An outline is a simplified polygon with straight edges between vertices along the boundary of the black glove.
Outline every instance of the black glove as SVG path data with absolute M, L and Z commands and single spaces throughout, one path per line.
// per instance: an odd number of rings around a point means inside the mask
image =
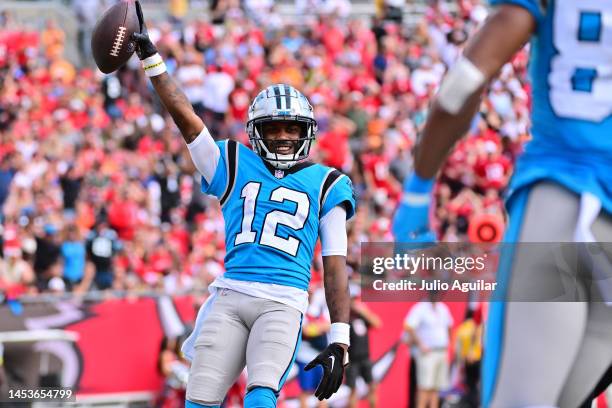
M 304 370 L 307 371 L 320 364 L 324 371 L 323 376 L 315 392 L 315 396 L 321 401 L 330 397 L 339 389 L 343 381 L 345 357 L 345 350 L 337 343 L 332 343 L 305 367 Z
M 140 60 L 143 60 L 159 52 L 156 47 L 150 39 L 148 33 L 143 15 L 141 6 L 139 1 L 136 1 L 135 4 L 140 27 L 140 33 L 132 33 L 132 39 L 136 44 L 136 52 Z

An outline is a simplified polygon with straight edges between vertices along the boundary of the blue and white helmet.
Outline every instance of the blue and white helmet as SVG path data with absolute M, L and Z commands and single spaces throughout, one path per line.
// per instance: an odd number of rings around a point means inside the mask
M 315 138 L 317 131 L 317 123 L 314 117 L 313 108 L 306 97 L 292 86 L 284 84 L 277 84 L 268 87 L 260 92 L 249 107 L 246 129 L 251 144 L 254 151 L 275 168 L 285 170 L 308 157 L 312 142 Z M 265 143 L 262 128 L 263 123 L 273 121 L 297 121 L 302 128 L 301 137 L 296 141 L 293 154 L 280 154 L 271 151 Z

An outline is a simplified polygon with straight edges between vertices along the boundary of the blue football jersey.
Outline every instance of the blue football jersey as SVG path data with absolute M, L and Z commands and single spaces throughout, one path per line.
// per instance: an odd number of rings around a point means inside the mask
M 598 196 L 607 210 L 612 211 L 612 3 L 598 0 L 492 0 L 491 4 L 512 4 L 525 7 L 537 20 L 537 29 L 531 41 L 530 74 L 533 90 L 532 129 L 533 138 L 526 147 L 525 152 L 518 161 L 511 185 L 511 192 L 542 179 L 553 180 L 578 193 L 590 192 Z
M 353 216 L 356 207 L 351 181 L 347 176 L 334 169 L 314 163 L 301 163 L 286 171 L 276 170 L 267 164 L 254 152 L 245 146 L 234 141 L 217 142 L 221 155 L 216 171 L 209 185 L 202 177 L 202 192 L 219 197 L 225 222 L 226 243 L 225 272 L 224 277 L 239 280 L 278 284 L 307 290 L 310 279 L 310 270 L 319 229 L 319 219 L 337 205 L 344 205 L 347 211 L 347 219 Z

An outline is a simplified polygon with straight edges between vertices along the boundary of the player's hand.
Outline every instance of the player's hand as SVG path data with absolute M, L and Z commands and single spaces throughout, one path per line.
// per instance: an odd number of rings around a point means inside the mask
M 343 381 L 345 353 L 348 353 L 343 346 L 337 343 L 332 343 L 305 367 L 304 370 L 307 371 L 320 364 L 323 369 L 323 376 L 315 392 L 315 396 L 321 401 L 330 397 L 339 389 Z
M 158 51 L 156 47 L 150 39 L 148 33 L 143 15 L 142 9 L 139 1 L 137 0 L 135 3 L 138 18 L 140 27 L 140 33 L 133 33 L 132 38 L 136 44 L 136 52 L 140 60 L 143 60 L 158 53 Z
M 402 197 L 393 220 L 392 230 L 396 242 L 419 243 L 436 242 L 436 234 L 430 229 L 429 220 L 429 216 L 431 200 L 431 193 L 433 189 L 434 180 L 424 180 L 419 177 L 413 172 L 404 180 Z

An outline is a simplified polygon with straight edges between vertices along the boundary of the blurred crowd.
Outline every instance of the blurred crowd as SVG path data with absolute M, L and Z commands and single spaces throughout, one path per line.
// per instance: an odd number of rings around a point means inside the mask
M 204 287 L 223 271 L 224 227 L 218 203 L 200 193 L 200 182 L 175 125 L 160 105 L 135 56 L 118 72 L 105 76 L 94 67 L 88 44 L 95 19 L 109 2 L 90 0 L 75 3 L 74 11 L 78 18 L 79 64 L 66 59 L 67 35 L 53 19 L 37 30 L 19 25 L 7 9 L 0 14 L 0 198 L 3 257 L 0 261 L 0 292 L 9 297 L 42 292 L 155 289 L 170 293 Z M 361 241 L 391 241 L 390 221 L 400 195 L 402 179 L 412 166 L 412 151 L 427 114 L 428 105 L 446 69 L 457 58 L 469 34 L 486 18 L 487 11 L 480 0 L 462 0 L 453 11 L 434 1 L 416 24 L 402 23 L 401 2 L 381 1 L 379 14 L 370 19 L 352 18 L 350 1 L 298 0 L 296 17 L 287 18 L 278 13 L 272 0 L 220 0 L 211 2 L 211 12 L 201 18 L 185 20 L 185 1 L 173 1 L 168 19 L 148 22 L 150 35 L 164 57 L 168 68 L 216 139 L 232 138 L 248 145 L 244 127 L 248 105 L 259 90 L 272 83 L 289 83 L 302 91 L 312 102 L 320 129 L 311 158 L 350 174 L 358 197 L 358 214 L 349 229 L 349 264 L 356 270 Z M 503 69 L 499 79 L 490 85 L 468 137 L 459 143 L 440 176 L 436 194 L 435 223 L 440 240 L 467 241 L 470 222 L 487 213 L 503 219 L 502 195 L 517 154 L 527 137 L 529 94 L 525 76 L 527 55 L 525 50 Z M 320 260 L 313 265 L 314 282 L 319 281 Z

